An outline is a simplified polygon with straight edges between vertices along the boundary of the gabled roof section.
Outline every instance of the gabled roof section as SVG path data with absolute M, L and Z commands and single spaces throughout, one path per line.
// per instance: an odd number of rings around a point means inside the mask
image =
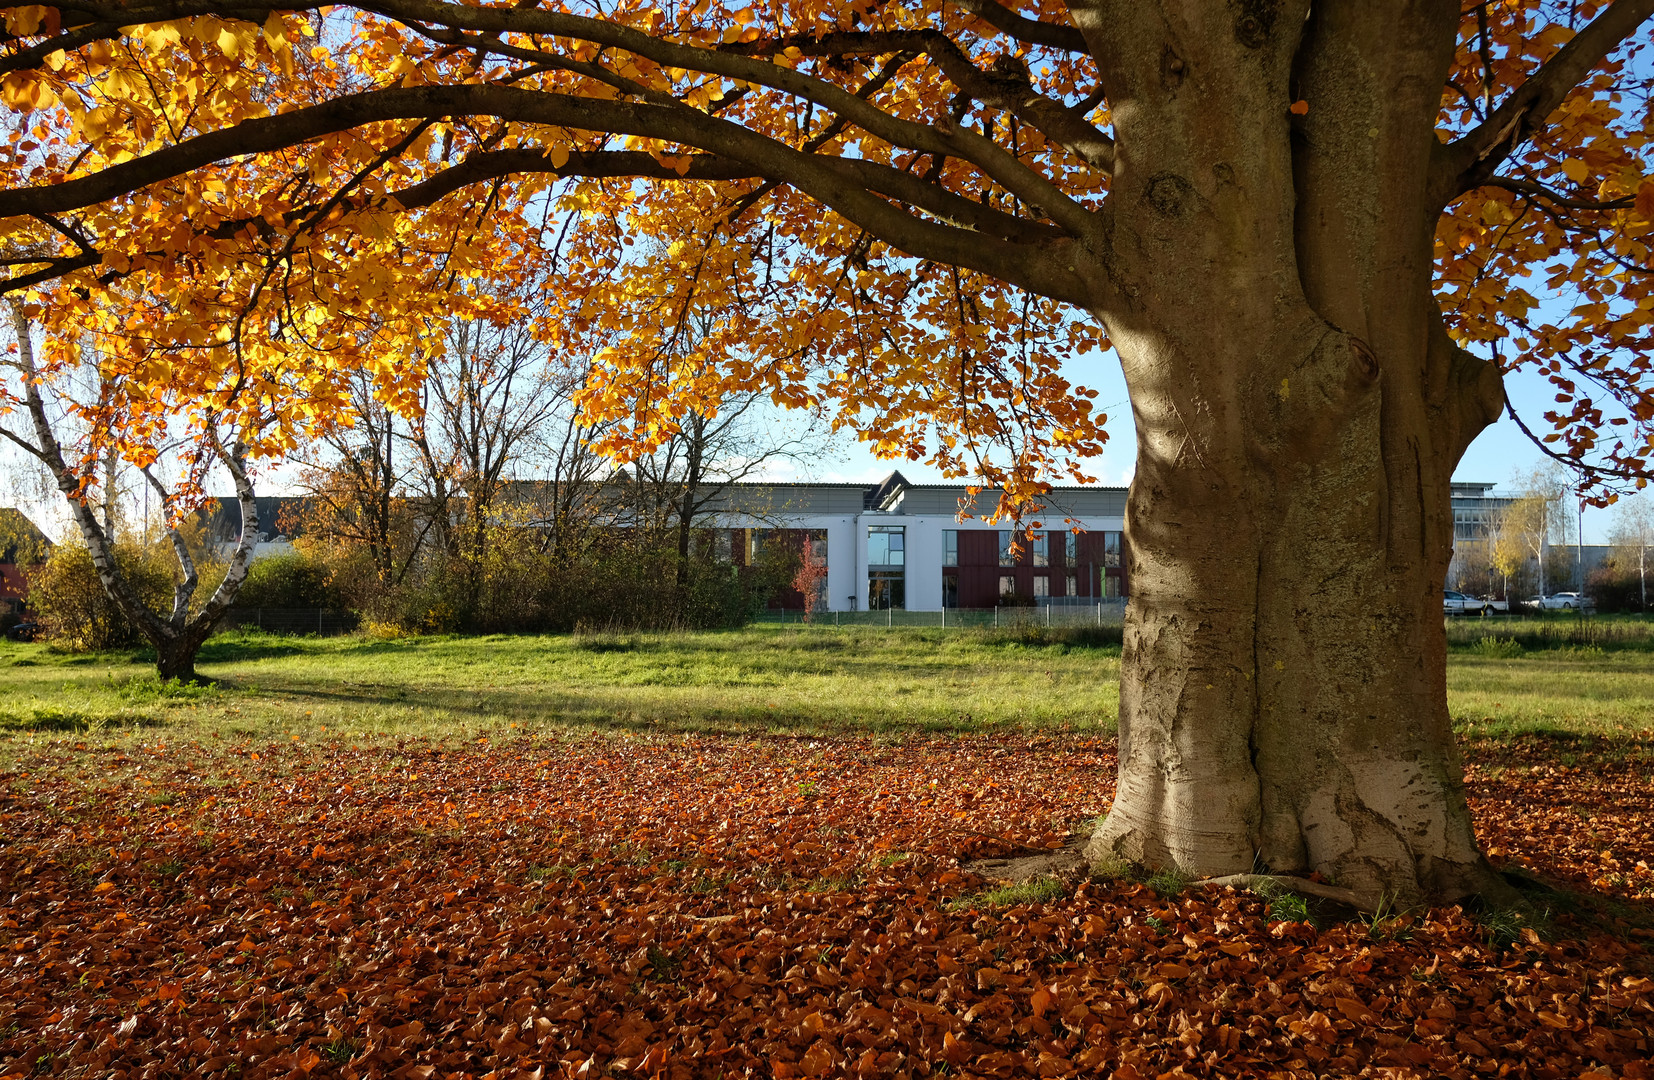
M 893 470 L 876 485 L 868 489 L 865 497 L 863 509 L 884 511 L 890 509 L 907 489 L 912 486 L 900 472 Z
M 280 535 L 292 536 L 302 532 L 300 524 L 305 506 L 313 500 L 303 496 L 256 496 L 254 500 L 259 519 L 259 531 L 263 539 L 268 540 Z M 242 523 L 239 499 L 232 497 L 216 497 L 208 500 L 198 512 L 205 518 L 207 531 L 218 543 L 234 543 L 241 535 Z
M 0 509 L 0 564 L 31 565 L 45 560 L 53 545 L 51 540 L 24 514 L 16 508 L 6 507 Z

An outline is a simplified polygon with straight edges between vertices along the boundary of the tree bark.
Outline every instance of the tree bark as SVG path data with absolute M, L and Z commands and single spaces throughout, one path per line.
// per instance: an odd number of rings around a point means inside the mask
M 173 638 L 154 642 L 157 656 L 157 675 L 164 681 L 176 680 L 184 684 L 194 684 L 202 681 L 195 670 L 195 661 L 205 637 L 194 634 L 184 634 Z
M 1317 5 L 1314 20 L 1301 2 L 1256 6 L 1270 17 L 1236 21 L 1224 6 L 1165 17 L 1157 5 L 1098 4 L 1113 31 L 1098 43 L 1118 132 L 1110 286 L 1094 307 L 1123 359 L 1139 450 L 1126 518 L 1132 592 L 1125 626 L 1117 799 L 1087 848 L 1094 862 L 1126 860 L 1207 877 L 1244 873 L 1319 875 L 1362 896 L 1440 900 L 1507 890 L 1476 847 L 1447 709 L 1440 595 L 1452 548 L 1449 477 L 1471 438 L 1497 416 L 1503 390 L 1496 370 L 1452 345 L 1430 291 L 1434 209 L 1425 186 L 1433 147 L 1415 136 L 1430 129 L 1450 55 L 1454 9 L 1400 15 L 1359 5 Z M 1285 106 L 1300 94 L 1314 102 L 1300 125 Z
M 694 520 L 704 494 L 700 491 L 703 468 L 703 458 L 706 448 L 706 433 L 709 422 L 706 417 L 696 413 L 687 418 L 685 434 L 687 438 L 686 459 L 682 492 L 676 510 L 676 584 L 680 591 L 688 586 Z
M 1365 897 L 1448 900 L 1473 893 L 1502 894 L 1503 886 L 1476 848 L 1446 703 L 1445 640 L 1439 598 L 1453 543 L 1448 484 L 1456 455 L 1430 454 L 1429 409 L 1407 425 L 1359 341 L 1331 336 L 1295 374 L 1281 379 L 1282 392 L 1317 398 L 1315 414 L 1337 416 L 1326 428 L 1284 440 L 1251 469 L 1226 467 L 1265 449 L 1253 423 L 1236 424 L 1240 446 L 1189 439 L 1177 419 L 1200 405 L 1163 385 L 1164 413 L 1138 407 L 1139 457 L 1126 515 L 1131 582 L 1123 659 L 1118 789 L 1114 808 L 1090 844 L 1091 858 L 1175 867 L 1201 877 L 1251 872 L 1320 875 Z M 1385 455 L 1386 427 L 1409 427 L 1414 456 Z M 1153 399 L 1140 372 L 1134 398 Z

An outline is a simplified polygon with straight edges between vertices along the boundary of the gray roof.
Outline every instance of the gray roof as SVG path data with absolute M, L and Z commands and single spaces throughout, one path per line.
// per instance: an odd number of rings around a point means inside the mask
M 1091 486 L 1055 486 L 1042 500 L 1046 516 L 1059 515 L 1080 518 L 1121 517 L 1124 513 L 1128 489 L 1121 487 Z M 897 513 L 918 514 L 956 514 L 968 493 L 968 484 L 914 485 L 909 484 L 890 492 L 881 508 Z M 1003 493 L 998 489 L 987 488 L 977 492 L 972 505 L 978 514 L 991 513 Z
M 874 510 L 897 514 L 956 515 L 967 492 L 968 484 L 912 484 L 897 470 L 873 483 L 733 483 L 724 486 L 718 497 L 703 508 L 703 513 L 743 515 L 756 518 L 827 515 L 856 515 Z M 1127 492 L 1123 487 L 1063 486 L 1054 488 L 1045 499 L 1046 517 L 1106 518 L 1123 516 Z M 292 528 L 308 497 L 260 496 L 256 500 L 260 518 L 260 530 L 267 539 Z M 209 529 L 220 542 L 234 542 L 241 530 L 239 506 L 234 498 L 210 499 L 202 511 L 209 517 Z M 510 481 L 501 493 L 506 500 L 523 497 L 531 488 L 548 486 L 547 481 Z M 1001 495 L 996 488 L 978 491 L 973 502 L 977 514 L 990 514 Z M 625 490 L 625 482 L 599 482 L 618 496 Z
M 708 511 L 762 516 L 771 514 L 783 516 L 794 515 L 859 514 L 865 509 L 868 485 L 849 483 L 741 483 L 727 485 L 716 500 L 707 507 Z
M 259 533 L 267 540 L 279 535 L 293 536 L 302 531 L 299 521 L 305 506 L 311 499 L 301 496 L 255 496 L 254 500 L 259 519 Z M 198 512 L 206 518 L 206 529 L 216 542 L 235 543 L 241 535 L 242 523 L 239 500 L 233 497 L 215 497 L 208 500 Z
M 53 546 L 52 541 L 21 511 L 15 508 L 5 507 L 0 509 L 0 564 L 30 563 L 43 559 Z
M 968 484 L 912 484 L 897 470 L 874 483 L 748 483 L 728 485 L 715 510 L 756 515 L 857 514 L 876 510 L 899 514 L 956 515 L 968 493 Z M 1055 486 L 1044 500 L 1047 514 L 1077 517 L 1123 517 L 1127 493 L 1124 487 L 1082 486 Z M 998 489 L 983 489 L 976 494 L 973 505 L 979 514 L 990 513 L 1002 494 Z

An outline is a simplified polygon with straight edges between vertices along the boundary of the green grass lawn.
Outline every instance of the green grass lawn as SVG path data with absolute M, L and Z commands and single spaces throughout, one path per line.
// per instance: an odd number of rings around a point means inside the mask
M 239 633 L 214 638 L 203 652 L 199 669 L 218 683 L 205 689 L 162 685 L 142 652 L 64 655 L 45 645 L 0 644 L 0 732 L 139 731 L 163 725 L 184 737 L 260 738 L 290 734 L 461 736 L 495 730 L 551 728 L 720 732 L 865 733 L 973 732 L 997 728 L 1112 731 L 1117 715 L 1119 648 L 1085 629 L 1004 631 L 760 626 L 736 632 L 620 635 L 436 637 L 395 640 L 289 638 Z M 1654 641 L 1628 631 L 1594 645 L 1515 620 L 1482 627 L 1455 626 L 1448 673 L 1450 710 L 1465 735 L 1480 739 L 1536 733 L 1654 737 Z
M 41 645 L 0 645 L 0 728 L 20 730 L 198 724 L 227 736 L 325 729 L 340 734 L 473 732 L 486 729 L 547 727 L 747 733 L 975 731 L 998 726 L 1113 730 L 1117 709 L 1119 649 L 1038 642 L 1045 636 L 959 631 L 757 627 L 739 632 L 678 634 L 438 637 L 385 641 L 225 635 L 207 644 L 198 669 L 218 684 L 206 689 L 161 685 L 139 653 L 62 656 Z

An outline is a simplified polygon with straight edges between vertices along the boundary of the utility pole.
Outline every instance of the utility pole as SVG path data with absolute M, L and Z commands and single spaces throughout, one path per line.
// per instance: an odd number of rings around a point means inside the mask
M 1585 581 L 1583 563 L 1583 513 L 1586 503 L 1585 497 L 1581 491 L 1578 498 L 1578 532 L 1576 538 L 1577 591 L 1583 596 L 1585 592 Z

